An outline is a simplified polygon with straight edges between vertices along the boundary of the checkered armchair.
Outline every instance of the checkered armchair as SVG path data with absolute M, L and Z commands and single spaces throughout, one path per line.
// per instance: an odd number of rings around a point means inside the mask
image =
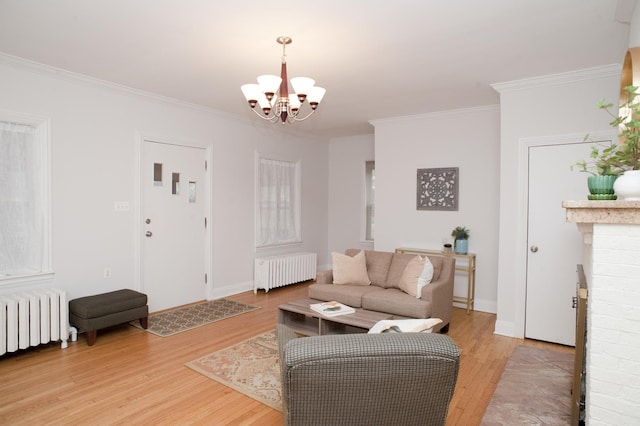
M 445 335 L 426 333 L 350 334 L 298 338 L 294 332 L 284 325 L 278 325 L 277 329 L 282 375 L 283 407 L 286 425 L 394 425 L 445 425 L 449 404 L 455 388 L 459 367 L 459 351 L 452 339 Z

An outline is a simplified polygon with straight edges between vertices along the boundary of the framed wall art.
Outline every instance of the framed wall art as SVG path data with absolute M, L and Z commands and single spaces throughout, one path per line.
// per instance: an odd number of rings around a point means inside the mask
M 416 206 L 417 210 L 435 210 L 458 211 L 458 203 L 459 170 L 457 167 L 439 168 L 417 169 L 417 191 Z

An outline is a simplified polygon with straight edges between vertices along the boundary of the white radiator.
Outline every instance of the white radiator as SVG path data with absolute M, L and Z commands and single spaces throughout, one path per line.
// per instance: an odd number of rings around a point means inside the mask
M 62 340 L 62 348 L 66 348 L 69 335 L 67 295 L 65 291 L 57 289 L 43 289 L 28 292 L 13 294 L 0 294 L 0 355 L 53 341 Z
M 291 253 L 291 254 L 263 257 L 255 259 L 254 279 L 254 294 L 259 289 L 264 289 L 267 293 L 270 289 L 316 278 L 316 253 Z

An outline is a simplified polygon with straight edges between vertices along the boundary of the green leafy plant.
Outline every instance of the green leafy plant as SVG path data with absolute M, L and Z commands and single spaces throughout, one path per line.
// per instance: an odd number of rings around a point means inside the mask
M 470 231 L 467 228 L 459 226 L 455 228 L 454 228 L 451 234 L 451 236 L 455 238 L 453 239 L 459 240 L 457 239 L 465 240 L 469 238 Z
M 616 157 L 616 151 L 618 147 L 615 143 L 610 142 L 608 143 L 597 143 L 591 147 L 591 150 L 589 160 L 581 160 L 575 163 L 571 168 L 573 171 L 575 166 L 579 171 L 588 173 L 593 176 L 604 175 L 618 175 L 622 173 L 618 166 L 618 161 Z M 590 136 L 586 134 L 584 141 L 588 141 Z
M 624 100 L 620 105 L 616 114 L 611 112 L 613 104 L 602 101 L 598 103 L 599 108 L 606 110 L 614 119 L 610 125 L 619 129 L 619 145 L 613 155 L 617 163 L 617 167 L 621 170 L 640 170 L 640 101 L 638 101 L 638 87 L 634 86 L 627 86 L 622 95 Z
M 627 86 L 622 93 L 622 101 L 616 111 L 613 103 L 608 103 L 603 99 L 597 103 L 597 107 L 606 111 L 613 119 L 609 124 L 613 127 L 618 128 L 619 144 L 611 143 L 602 143 L 592 146 L 589 160 L 583 160 L 576 162 L 574 166 L 580 171 L 589 173 L 593 175 L 618 175 L 627 170 L 640 170 L 640 104 L 636 86 Z M 591 140 L 587 134 L 584 139 L 586 141 Z

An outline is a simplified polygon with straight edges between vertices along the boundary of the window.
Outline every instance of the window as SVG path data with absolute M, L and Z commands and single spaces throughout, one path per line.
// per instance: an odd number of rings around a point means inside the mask
M 50 205 L 48 120 L 0 115 L 0 285 L 46 275 L 52 272 L 50 249 Z
M 365 216 L 365 239 L 368 241 L 374 241 L 375 219 L 375 161 L 367 161 L 365 164 L 365 207 L 366 211 Z
M 278 160 L 263 157 L 257 154 L 256 201 L 256 246 L 261 247 L 300 242 L 300 162 Z

